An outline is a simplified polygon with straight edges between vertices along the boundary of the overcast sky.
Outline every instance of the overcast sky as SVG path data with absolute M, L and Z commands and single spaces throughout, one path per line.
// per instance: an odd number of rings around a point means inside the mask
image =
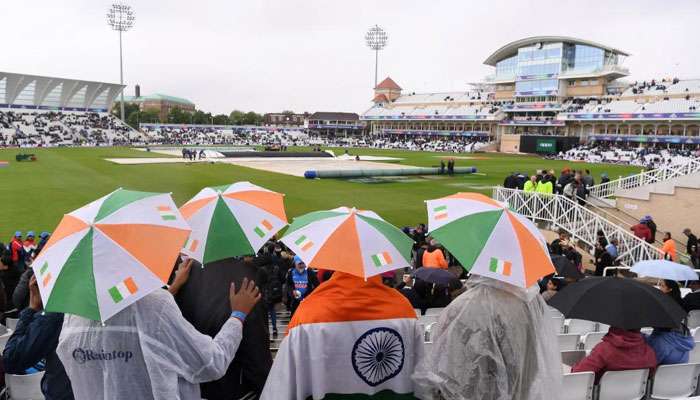
M 513 40 L 536 35 L 565 35 L 593 40 L 631 53 L 624 63 L 632 72 L 631 80 L 665 76 L 700 78 L 700 52 L 695 42 L 700 25 L 700 0 L 575 0 L 423 0 L 298 0 L 129 0 L 136 13 L 136 26 L 124 36 L 124 53 L 126 93 L 133 94 L 133 84 L 140 83 L 143 94 L 162 93 L 189 98 L 202 110 L 225 114 L 234 109 L 273 112 L 289 109 L 296 111 L 363 111 L 369 107 L 374 77 L 374 53 L 364 46 L 364 32 L 375 23 L 385 28 L 390 37 L 386 49 L 380 53 L 379 80 L 388 75 L 405 89 L 418 92 L 464 90 L 468 82 L 479 81 L 492 70 L 481 63 L 496 49 Z M 2 0 L 0 70 L 5 71 L 113 82 L 119 82 L 118 34 L 107 27 L 105 15 L 111 0 L 18 1 Z

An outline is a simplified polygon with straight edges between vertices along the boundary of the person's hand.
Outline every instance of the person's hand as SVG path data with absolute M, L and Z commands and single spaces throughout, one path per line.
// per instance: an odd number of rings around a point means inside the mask
M 29 296 L 30 294 L 29 303 L 29 308 L 35 311 L 41 311 L 43 308 L 43 304 L 39 290 L 37 281 L 35 276 L 31 276 L 29 283 Z
M 231 283 L 229 296 L 231 309 L 233 311 L 239 311 L 248 314 L 259 300 L 260 300 L 261 296 L 260 292 L 254 281 L 244 278 L 240 289 L 236 291 L 235 283 Z
M 179 264 L 175 277 L 172 283 L 168 289 L 171 294 L 175 295 L 182 287 L 187 281 L 189 277 L 193 260 L 192 259 L 188 259 Z

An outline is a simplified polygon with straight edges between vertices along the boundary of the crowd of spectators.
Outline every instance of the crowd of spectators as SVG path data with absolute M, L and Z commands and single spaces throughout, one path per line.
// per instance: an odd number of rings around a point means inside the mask
M 651 146 L 645 147 L 641 147 L 634 145 L 626 145 L 595 143 L 596 144 L 582 145 L 573 148 L 565 152 L 561 152 L 554 158 L 570 161 L 581 161 L 595 163 L 606 163 L 635 165 L 651 169 L 665 166 L 686 164 L 690 160 L 696 160 L 700 159 L 700 149 L 684 149 L 676 146 L 672 147 Z

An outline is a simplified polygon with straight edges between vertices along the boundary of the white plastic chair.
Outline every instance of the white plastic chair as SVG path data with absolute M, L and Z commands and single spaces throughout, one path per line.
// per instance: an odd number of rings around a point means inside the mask
M 563 374 L 563 387 L 566 389 L 561 392 L 559 400 L 591 400 L 593 396 L 595 374 L 592 372 L 581 372 L 577 373 Z
M 597 323 L 592 321 L 576 319 L 570 319 L 567 323 L 566 333 L 573 334 L 585 334 L 591 332 L 595 332 L 597 329 Z
M 430 325 L 432 323 L 437 322 L 438 316 L 436 315 L 423 315 L 418 318 L 419 322 L 424 324 L 426 326 Z
M 697 387 L 698 377 L 700 374 L 700 364 L 677 364 L 675 365 L 662 365 L 658 367 L 655 373 L 651 394 L 651 399 L 662 400 L 684 398 L 694 394 Z
M 552 319 L 554 323 L 555 328 L 555 332 L 558 334 L 560 333 L 564 333 L 565 325 L 565 321 L 564 316 L 553 316 Z
M 615 371 L 608 371 L 604 373 L 599 382 L 599 389 L 598 400 L 639 400 L 645 397 L 647 381 L 649 373 L 649 369 L 636 369 L 638 370 Z
M 689 359 L 688 363 L 700 363 L 700 342 L 695 342 L 695 346 L 689 353 Z
M 700 310 L 692 310 L 688 313 L 687 320 L 687 325 L 689 329 L 700 327 Z
M 560 311 L 555 308 L 548 306 L 548 311 L 547 309 L 548 314 L 552 317 L 563 317 L 563 315 Z
M 596 332 L 598 332 L 607 333 L 610 327 L 611 326 L 606 324 L 600 323 L 598 323 L 596 328 Z
M 571 351 L 578 350 L 579 336 L 578 334 L 559 334 L 557 336 L 559 348 L 560 351 Z
M 430 308 L 426 310 L 426 316 L 439 316 L 442 312 L 445 309 L 443 308 Z
M 691 330 L 691 335 L 694 339 L 695 342 L 700 342 L 700 328 L 696 328 Z
M 6 318 L 6 324 L 5 324 L 7 328 L 13 331 L 15 330 L 18 322 L 18 319 L 14 318 L 8 318 L 10 317 Z
M 424 327 L 424 341 L 427 342 L 432 342 L 431 334 L 433 329 L 436 325 L 438 323 L 434 322 Z
M 582 360 L 582 359 L 586 357 L 586 352 L 582 350 L 576 350 L 572 351 L 564 351 L 560 352 L 562 363 L 563 364 L 569 367 L 572 367 Z
M 0 356 L 4 351 L 4 349 L 6 344 L 11 336 L 13 332 L 12 330 L 7 330 L 7 332 L 1 335 L 0 336 Z
M 44 371 L 27 375 L 21 375 L 5 374 L 5 381 L 8 395 L 11 400 L 43 400 L 44 397 L 41 391 L 41 380 L 44 374 Z
M 582 343 L 582 349 L 588 351 L 592 350 L 597 344 L 601 342 L 602 338 L 607 334 L 603 332 L 591 332 L 582 337 L 581 341 Z
M 433 342 L 424 342 L 424 350 L 425 354 L 429 354 L 432 352 L 433 346 Z

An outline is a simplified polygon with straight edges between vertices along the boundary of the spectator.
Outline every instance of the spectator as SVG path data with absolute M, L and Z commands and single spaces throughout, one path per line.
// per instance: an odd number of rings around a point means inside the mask
M 24 247 L 22 239 L 22 234 L 20 231 L 16 231 L 14 236 L 10 244 L 11 258 L 13 266 L 16 271 L 23 272 L 25 268 L 25 256 Z
M 614 261 L 616 260 L 619 255 L 618 244 L 618 240 L 614 238 L 612 239 L 611 239 L 609 244 L 605 247 L 606 250 L 613 260 Z
M 77 399 L 201 399 L 199 383 L 214 380 L 223 376 L 235 354 L 241 339 L 245 317 L 261 297 L 254 282 L 244 279 L 240 289 L 236 292 L 234 283 L 230 286 L 229 301 L 232 313 L 215 338 L 201 334 L 184 319 L 170 293 L 164 290 L 156 290 L 135 302 L 114 316 L 105 324 L 74 315 L 66 315 L 57 351 L 70 379 Z M 190 260 L 181 267 L 189 268 Z M 105 354 L 111 355 L 112 359 L 106 359 Z
M 448 269 L 448 263 L 441 248 L 440 247 L 436 240 L 431 240 L 429 245 L 427 249 L 423 252 L 422 259 L 422 267 L 433 268 Z
M 603 337 L 601 342 L 593 348 L 590 354 L 572 367 L 571 372 L 594 372 L 596 384 L 606 371 L 617 371 L 637 369 L 650 369 L 652 374 L 657 365 L 656 356 L 653 349 L 648 345 L 639 330 L 627 330 L 615 327 L 610 327 L 607 334 Z
M 699 255 L 698 246 L 698 240 L 696 236 L 692 232 L 690 228 L 685 228 L 683 231 L 687 238 L 686 249 L 687 254 L 690 256 L 691 264 L 695 269 L 700 268 L 700 260 L 698 256 Z
M 529 180 L 526 181 L 523 188 L 523 191 L 528 192 L 536 192 L 538 186 L 537 177 L 536 175 L 532 175 Z
M 23 247 L 25 254 L 25 259 L 30 260 L 35 256 L 36 247 L 37 248 L 35 240 L 35 235 L 33 231 L 28 231 L 26 238 L 23 243 Z
M 15 374 L 24 374 L 26 370 L 35 366 L 45 359 L 45 372 L 41 382 L 41 390 L 46 400 L 68 400 L 74 398 L 70 381 L 63 366 L 56 353 L 57 348 L 64 318 L 62 313 L 51 313 L 43 312 L 43 305 L 36 279 L 33 275 L 28 283 L 29 299 L 29 306 L 20 312 L 16 328 L 6 345 L 3 354 L 3 365 L 6 373 Z
M 647 343 L 654 351 L 658 365 L 677 364 L 681 364 L 688 363 L 689 359 L 689 352 L 695 347 L 695 343 L 693 337 L 689 335 L 686 328 L 682 328 L 682 330 L 674 330 L 667 328 L 655 328 L 651 335 L 645 335 L 645 339 Z
M 564 247 L 568 247 L 569 245 L 570 236 L 568 232 L 562 229 L 558 230 L 558 238 L 553 241 L 550 246 L 552 254 L 559 255 L 564 255 Z
M 648 241 L 651 236 L 651 232 L 648 226 L 645 224 L 643 218 L 639 223 L 634 225 L 630 227 L 630 230 L 633 231 L 634 235 L 639 238 L 643 240 Z
M 677 282 L 672 280 L 661 280 L 659 288 L 663 293 L 669 296 L 678 304 L 682 307 L 684 306 L 683 299 L 682 301 L 681 295 L 680 288 Z
M 643 223 L 646 224 L 649 228 L 650 232 L 650 236 L 647 240 L 647 242 L 651 244 L 655 243 L 655 239 L 657 230 L 657 226 L 650 215 L 647 215 L 642 218 Z
M 421 315 L 424 315 L 427 309 L 430 308 L 430 304 L 429 297 L 430 297 L 431 285 L 420 279 L 416 278 L 415 280 L 408 274 L 404 274 L 402 281 L 396 288 L 405 297 L 409 300 L 414 309 L 421 311 Z
M 273 337 L 277 337 L 278 335 L 276 312 L 276 305 L 282 302 L 283 298 L 283 291 L 284 273 L 277 263 L 271 262 L 259 268 L 257 280 L 261 288 L 262 298 L 265 304 L 273 331 Z
M 670 232 L 666 232 L 664 236 L 662 248 L 661 249 L 664 259 L 676 262 L 677 260 L 677 254 L 676 249 L 675 242 L 672 238 Z
M 512 172 L 505 179 L 503 184 L 504 188 L 511 189 L 517 189 L 518 185 L 516 173 Z
M 553 192 L 553 185 L 549 175 L 545 175 L 545 177 L 543 177 L 542 181 L 537 184 L 536 187 L 535 191 L 542 194 L 552 194 Z
M 562 390 L 561 359 L 556 344 L 556 335 L 549 322 L 545 303 L 537 288 L 523 289 L 481 276 L 471 276 L 467 290 L 443 310 L 438 323 L 431 333 L 434 348 L 417 367 L 413 379 L 417 386 L 416 393 L 418 398 L 471 399 L 518 399 L 543 400 L 552 398 L 552 393 L 558 393 Z
M 686 294 L 686 296 L 682 298 L 683 306 L 684 310 L 687 312 L 694 310 L 700 310 L 700 280 L 696 280 L 688 282 L 688 286 L 692 289 L 691 293 Z
M 591 171 L 587 169 L 585 170 L 585 174 L 582 178 L 583 182 L 587 188 L 595 185 L 594 179 L 590 172 Z
M 600 243 L 603 247 L 606 247 L 608 245 L 608 241 L 603 230 L 597 230 L 596 235 L 596 243 Z
M 38 255 L 44 247 L 50 238 L 50 233 L 45 231 L 40 234 L 40 240 L 37 246 L 35 254 Z
M 602 174 L 601 172 L 601 184 L 604 184 L 610 182 L 610 178 L 609 178 L 607 173 L 603 172 Z
M 602 244 L 604 242 L 600 241 L 596 244 L 594 255 L 595 259 L 595 276 L 604 276 L 604 269 L 607 267 L 613 266 L 613 257 L 610 255 Z
M 569 168 L 564 168 L 566 169 L 563 169 L 561 174 L 558 180 L 557 179 L 556 190 L 557 194 L 564 194 L 564 188 L 565 188 L 572 182 L 573 178 L 573 177 Z M 567 196 L 570 197 L 572 196 Z
M 563 279 L 557 278 L 553 276 L 547 280 L 546 285 L 546 290 L 542 294 L 543 299 L 547 302 L 563 288 L 564 284 Z
M 6 293 L 5 291 L 6 298 L 10 298 L 13 293 L 21 275 L 26 270 L 25 259 L 25 253 L 22 240 L 21 241 L 22 236 L 21 232 L 17 231 L 10 245 L 10 263 L 5 270 L 2 271 L 2 278 Z
M 294 267 L 288 271 L 286 281 L 287 281 L 288 297 L 290 300 L 291 314 L 293 315 L 301 302 L 313 292 L 313 291 L 319 284 L 316 273 L 309 269 L 308 269 L 299 256 L 294 256 Z
M 414 241 L 414 250 L 421 246 L 425 243 L 426 237 L 426 232 L 427 232 L 425 224 L 422 223 L 417 225 L 413 232 L 412 237 Z

